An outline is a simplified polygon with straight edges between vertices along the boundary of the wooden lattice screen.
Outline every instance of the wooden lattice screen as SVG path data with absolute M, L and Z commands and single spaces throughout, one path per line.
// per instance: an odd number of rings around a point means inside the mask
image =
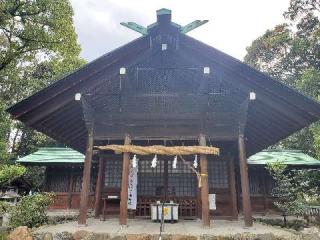
M 148 157 L 141 157 L 139 160 L 138 182 L 137 190 L 139 195 L 140 196 L 158 196 L 158 197 L 162 196 L 164 189 L 163 191 L 164 183 L 164 163 L 163 159 L 159 160 L 156 168 L 151 168 L 151 166 L 150 155 L 148 159 Z
M 106 188 L 111 188 L 120 189 L 121 185 L 122 169 L 122 159 L 116 158 L 106 159 L 105 175 L 104 186 Z
M 46 180 L 44 188 L 45 191 L 51 192 L 58 192 L 62 193 L 65 192 L 69 192 L 69 188 L 71 179 L 72 177 L 72 181 L 71 192 L 76 193 L 81 191 L 83 170 L 82 169 L 82 168 L 67 169 L 55 167 L 52 167 L 47 169 L 47 173 Z M 97 173 L 96 169 L 92 170 L 90 185 L 90 192 L 94 192 L 96 183 Z
M 267 195 L 271 195 L 271 192 L 274 187 L 275 183 L 272 177 L 268 174 L 266 170 L 262 168 L 249 168 L 249 183 L 250 191 L 251 195 L 261 195 L 265 194 Z
M 228 164 L 226 160 L 222 160 L 215 158 L 209 158 L 208 163 L 208 178 L 209 188 L 218 189 L 226 189 L 229 187 L 228 170 Z

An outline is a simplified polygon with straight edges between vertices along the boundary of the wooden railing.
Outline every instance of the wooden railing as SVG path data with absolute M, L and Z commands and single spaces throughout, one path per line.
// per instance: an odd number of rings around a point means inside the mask
M 168 197 L 168 201 L 172 201 L 175 203 L 179 204 L 179 217 L 186 218 L 195 218 L 197 215 L 197 211 L 196 198 L 194 197 Z M 137 205 L 136 216 L 146 216 L 144 217 L 150 216 L 151 212 L 150 208 L 151 204 L 155 203 L 158 201 L 162 202 L 163 198 L 161 197 L 155 197 L 151 196 L 149 197 L 145 196 L 143 197 L 138 197 L 137 201 Z

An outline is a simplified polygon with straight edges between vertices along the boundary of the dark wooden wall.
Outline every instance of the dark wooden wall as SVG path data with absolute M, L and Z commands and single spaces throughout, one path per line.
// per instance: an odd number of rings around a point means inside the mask
M 80 194 L 82 183 L 82 174 L 83 170 L 82 166 L 78 166 L 76 163 L 72 166 L 59 166 L 59 165 L 47 167 L 46 172 L 46 177 L 43 191 L 52 192 L 56 193 L 55 202 L 51 206 L 52 209 L 78 209 L 80 205 Z M 90 207 L 94 207 L 94 196 L 95 186 L 97 175 L 97 170 L 94 165 L 92 173 L 90 189 Z
M 56 193 L 56 202 L 50 207 L 53 209 L 78 209 L 80 202 L 80 193 L 82 181 L 82 167 L 78 166 L 53 166 L 47 168 L 46 175 L 45 191 L 51 191 Z M 172 200 L 180 204 L 180 215 L 186 217 L 196 217 L 198 209 L 197 202 L 197 181 L 194 174 L 180 161 L 178 161 L 177 169 L 172 169 L 172 160 L 168 159 L 169 173 L 169 191 L 168 200 Z M 164 160 L 159 157 L 158 168 L 154 169 L 150 169 L 151 160 L 152 156 L 141 158 L 139 165 L 138 186 L 138 200 L 136 216 L 150 216 L 150 204 L 163 199 L 163 188 L 163 166 Z M 208 171 L 209 193 L 216 193 L 216 210 L 211 211 L 211 216 L 231 216 L 232 212 L 230 192 L 228 162 L 224 159 L 219 159 L 219 157 L 209 157 L 208 162 Z M 272 203 L 271 191 L 273 184 L 272 178 L 263 167 L 249 167 L 249 175 L 251 198 L 253 212 L 262 213 L 275 209 Z M 106 163 L 104 184 L 103 191 L 103 197 L 107 194 L 114 195 L 120 193 L 122 166 L 121 155 L 106 155 L 105 159 Z M 95 165 L 92 170 L 90 197 L 89 198 L 89 207 L 94 208 L 94 194 L 97 175 L 97 169 Z M 236 167 L 236 175 L 238 210 L 242 211 L 241 190 L 239 187 L 239 171 Z M 116 204 L 110 212 L 117 214 L 119 209 Z M 186 159 L 193 163 L 194 156 L 191 156 Z

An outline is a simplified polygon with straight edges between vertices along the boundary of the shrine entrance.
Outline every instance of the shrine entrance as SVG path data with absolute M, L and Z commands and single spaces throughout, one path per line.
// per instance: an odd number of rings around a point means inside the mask
M 179 218 L 196 218 L 197 214 L 197 192 L 198 187 L 197 178 L 194 172 L 185 164 L 181 160 L 177 162 L 176 168 L 173 165 L 173 157 L 169 156 L 159 156 L 156 167 L 152 168 L 151 165 L 150 156 L 141 156 L 139 160 L 138 182 L 137 189 L 138 196 L 137 197 L 137 203 L 136 216 L 142 216 L 149 217 L 151 213 L 150 205 L 159 201 L 171 202 L 179 204 Z M 191 165 L 193 161 L 193 156 L 186 156 L 185 158 Z
M 175 169 L 173 165 L 174 157 L 170 156 L 158 155 L 156 168 L 151 167 L 151 161 L 153 156 L 147 155 L 149 156 L 139 156 L 138 164 L 137 199 L 137 203 L 135 212 L 135 216 L 144 217 L 151 217 L 151 205 L 158 201 L 173 202 L 179 204 L 179 218 L 192 219 L 196 218 L 198 215 L 199 203 L 197 202 L 199 189 L 198 186 L 198 182 L 196 174 L 191 170 L 189 166 L 179 159 L 177 162 Z M 105 164 L 103 190 L 102 198 L 110 198 L 107 204 L 106 215 L 118 215 L 119 211 L 122 164 L 121 155 L 116 154 L 103 157 Z M 184 156 L 184 159 L 191 165 L 194 163 L 194 155 L 189 156 Z

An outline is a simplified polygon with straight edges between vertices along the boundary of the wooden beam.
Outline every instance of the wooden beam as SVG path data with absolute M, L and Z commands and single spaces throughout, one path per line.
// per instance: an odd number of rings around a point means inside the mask
M 208 178 L 208 166 L 207 155 L 203 154 L 200 154 L 200 158 L 201 176 L 201 192 L 202 212 L 202 222 L 204 227 L 210 227 L 210 223 L 209 204 L 209 197 Z M 206 140 L 205 136 L 201 134 L 199 140 L 199 145 L 202 146 L 206 146 Z
M 61 119 L 62 118 L 66 121 L 67 121 L 72 117 L 73 117 L 74 113 L 79 114 L 81 114 L 81 110 L 78 108 L 74 108 L 79 104 L 75 101 L 73 102 L 70 103 L 72 104 L 68 104 L 64 107 L 56 111 L 50 115 L 49 115 L 41 120 L 41 125 L 57 125 L 61 122 L 56 120 L 58 119 L 57 118 Z M 77 103 L 77 104 L 74 104 L 74 102 Z
M 238 139 L 238 125 L 230 126 L 216 126 L 208 127 L 202 131 L 201 129 L 196 127 L 190 128 L 190 126 L 175 126 L 175 128 L 168 128 L 164 126 L 160 127 L 150 126 L 138 127 L 134 127 L 112 126 L 114 127 L 97 125 L 95 128 L 95 138 L 102 139 L 107 136 L 107 139 L 115 138 L 120 137 L 120 134 L 122 134 L 122 140 L 124 134 L 130 134 L 130 136 L 142 138 L 147 139 L 154 138 L 158 138 L 179 139 L 183 139 L 183 137 L 198 139 L 201 132 L 209 138 L 217 140 Z
M 235 172 L 234 159 L 232 156 L 229 160 L 228 164 L 229 166 L 229 184 L 231 209 L 232 209 L 232 219 L 234 220 L 238 220 L 238 215 L 237 200 L 236 189 Z
M 83 172 L 83 176 L 81 192 L 80 197 L 80 210 L 78 222 L 79 225 L 86 225 L 88 203 L 90 188 L 90 181 L 92 162 L 93 142 L 93 126 L 91 126 L 88 130 L 88 135 L 86 152 L 84 165 Z
M 105 166 L 105 162 L 102 156 L 100 154 L 99 163 L 99 167 L 97 179 L 96 185 L 95 198 L 95 218 L 99 218 L 101 210 L 101 198 L 103 186 L 104 180 Z
M 122 178 L 121 185 L 120 204 L 120 211 L 119 224 L 123 226 L 123 225 L 126 226 L 127 224 L 127 218 L 128 212 L 127 208 L 128 194 L 128 184 L 130 157 L 129 153 L 123 153 L 123 161 Z M 127 145 L 128 145 L 132 142 L 128 134 L 127 136 L 126 134 L 124 144 Z
M 245 146 L 244 135 L 240 132 L 238 141 L 239 153 L 240 168 L 241 182 L 242 196 L 243 210 L 245 225 L 246 227 L 250 227 L 253 225 L 252 216 L 251 204 L 250 197 L 249 181 L 248 174 L 248 168 L 247 163 Z
M 47 108 L 46 114 L 40 114 L 42 115 L 40 119 L 45 115 L 47 115 L 58 109 L 74 98 L 74 94 L 89 86 L 90 87 L 95 84 L 91 81 L 93 78 L 98 79 L 98 76 L 103 78 L 115 68 L 119 71 L 119 66 L 129 65 L 127 62 L 137 58 L 137 56 L 149 49 L 149 38 L 140 38 L 124 46 L 104 55 L 97 60 L 91 63 L 86 65 L 72 74 L 70 74 L 60 80 L 53 85 L 37 94 L 34 95 L 10 108 L 9 110 L 15 118 L 19 118 L 28 113 L 33 112 Z M 54 109 L 48 108 L 48 103 L 57 98 L 58 94 L 61 101 L 55 102 L 56 106 Z M 36 121 L 34 118 L 32 121 Z
M 232 58 L 226 54 L 216 49 L 202 43 L 190 37 L 184 35 L 180 40 L 180 44 L 186 47 L 184 50 L 190 49 L 193 50 L 192 55 L 195 58 L 206 59 L 210 61 L 210 62 L 214 62 L 220 65 L 230 72 L 237 76 L 235 79 L 240 80 L 239 77 L 246 80 L 243 84 L 248 85 L 254 90 L 258 90 L 259 94 L 263 93 L 262 92 L 276 102 L 277 97 L 282 103 L 286 105 L 285 108 L 289 108 L 289 105 L 294 106 L 299 110 L 302 115 L 301 109 L 304 113 L 306 109 L 310 109 L 309 114 L 310 114 L 316 117 L 320 116 L 320 111 L 319 107 L 316 102 L 312 100 L 305 97 L 297 98 L 297 92 L 281 84 L 277 81 L 269 77 L 265 74 L 253 69 L 247 65 L 236 59 Z M 286 93 L 285 95 L 282 93 Z

